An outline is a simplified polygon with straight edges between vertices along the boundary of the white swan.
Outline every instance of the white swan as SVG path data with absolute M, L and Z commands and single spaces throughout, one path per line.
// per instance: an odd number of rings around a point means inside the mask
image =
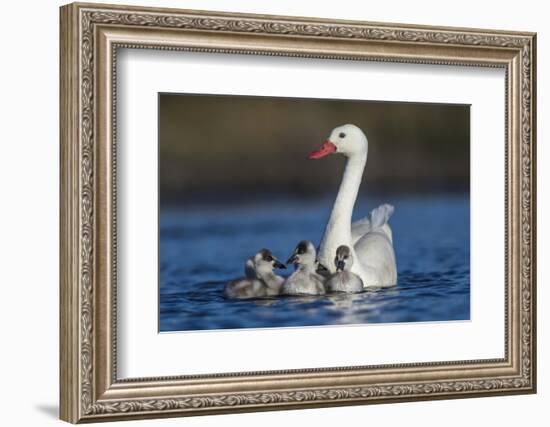
M 245 271 L 246 277 L 230 281 L 225 285 L 224 292 L 226 298 L 235 299 L 262 298 L 262 297 L 279 295 L 284 281 L 282 277 L 277 275 L 273 272 L 273 268 L 285 268 L 287 267 L 274 257 L 270 251 L 266 249 L 262 249 L 246 261 L 245 266 Z
M 286 295 L 322 295 L 326 293 L 323 277 L 316 273 L 316 251 L 314 245 L 308 241 L 301 241 L 296 247 L 293 253 L 286 263 L 291 263 L 296 265 L 296 270 L 285 281 L 281 290 L 281 294 Z
M 357 293 L 363 291 L 364 288 L 363 283 L 359 277 L 350 270 L 353 264 L 353 255 L 349 247 L 345 245 L 341 245 L 337 250 L 334 262 L 336 266 L 336 272 L 327 281 L 325 285 L 327 291 L 332 292 Z
M 310 154 L 310 159 L 318 159 L 333 153 L 340 153 L 347 157 L 347 162 L 341 184 L 328 222 L 319 249 L 318 261 L 333 274 L 335 271 L 334 256 L 338 247 L 342 245 L 350 246 L 355 262 L 350 270 L 359 276 L 363 282 L 365 288 L 372 287 L 384 287 L 396 285 L 397 275 L 395 256 L 392 241 L 392 232 L 387 222 L 393 211 L 393 206 L 386 204 L 380 206 L 372 211 L 368 217 L 357 222 L 352 225 L 351 219 L 367 159 L 368 147 L 368 141 L 361 129 L 351 123 L 336 128 L 332 131 L 327 141 L 317 150 Z

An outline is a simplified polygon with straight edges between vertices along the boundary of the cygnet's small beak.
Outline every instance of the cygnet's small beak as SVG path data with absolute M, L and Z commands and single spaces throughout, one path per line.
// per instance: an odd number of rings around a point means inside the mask
M 337 260 L 336 267 L 337 271 L 343 271 L 345 266 L 345 262 L 342 260 Z
M 310 153 L 309 158 L 310 159 L 319 159 L 335 152 L 336 152 L 337 148 L 335 144 L 328 140 L 324 143 L 323 143 L 319 149 Z
M 280 260 L 275 259 L 274 264 L 273 264 L 275 268 L 284 269 L 286 269 L 286 265 L 279 261 Z
M 298 258 L 296 254 L 294 254 L 287 260 L 286 264 L 293 264 L 297 262 L 298 260 Z

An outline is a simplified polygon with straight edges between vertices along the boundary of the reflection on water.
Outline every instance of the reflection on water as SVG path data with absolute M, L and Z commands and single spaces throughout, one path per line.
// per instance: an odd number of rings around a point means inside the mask
M 298 240 L 309 239 L 318 245 L 331 205 L 331 199 L 313 202 L 281 201 L 229 209 L 217 207 L 186 209 L 162 209 L 160 220 L 160 331 L 171 331 L 374 323 L 461 320 L 470 319 L 469 200 L 467 196 L 406 197 L 387 199 L 397 208 L 391 222 L 398 267 L 398 286 L 389 289 L 371 290 L 358 294 L 330 294 L 325 296 L 281 297 L 253 300 L 226 300 L 223 296 L 223 286 L 227 280 L 242 276 L 244 260 L 260 248 L 269 247 L 278 258 L 287 259 Z M 357 218 L 361 217 L 377 204 L 373 202 L 356 205 Z

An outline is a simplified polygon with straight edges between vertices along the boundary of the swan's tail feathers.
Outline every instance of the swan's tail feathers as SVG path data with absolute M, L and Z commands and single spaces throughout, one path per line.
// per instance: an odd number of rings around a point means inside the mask
M 372 210 L 369 216 L 372 230 L 377 230 L 375 229 L 382 228 L 386 224 L 387 224 L 394 211 L 394 207 L 389 204 L 383 204 Z
M 388 222 L 394 211 L 393 205 L 387 204 L 383 204 L 378 207 L 372 210 L 369 215 L 373 231 L 375 230 L 384 232 L 391 242 L 393 243 L 393 237 L 391 228 Z
M 386 223 L 379 229 L 381 230 L 385 233 L 391 243 L 393 243 L 393 236 L 391 228 L 388 223 Z

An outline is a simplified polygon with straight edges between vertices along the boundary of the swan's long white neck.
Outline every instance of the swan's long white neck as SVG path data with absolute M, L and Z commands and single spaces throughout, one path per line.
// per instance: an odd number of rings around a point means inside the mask
M 366 149 L 364 152 L 353 154 L 348 158 L 343 176 L 335 202 L 320 245 L 319 257 L 319 261 L 331 271 L 335 271 L 334 260 L 335 252 L 338 246 L 345 244 L 352 248 L 351 229 L 351 225 L 353 210 L 357 197 L 367 159 Z
M 367 157 L 366 153 L 361 153 L 348 158 L 343 176 L 329 221 L 329 225 L 337 226 L 345 226 L 351 236 L 351 221 L 354 207 L 358 194 L 359 189 L 362 179 Z

